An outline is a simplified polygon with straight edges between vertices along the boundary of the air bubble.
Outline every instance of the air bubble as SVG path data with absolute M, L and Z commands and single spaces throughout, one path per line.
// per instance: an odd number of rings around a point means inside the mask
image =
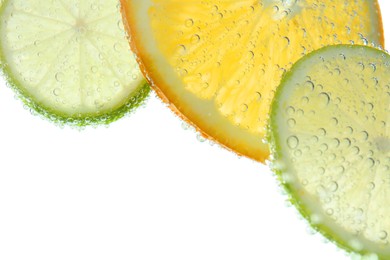
M 55 74 L 55 77 L 56 81 L 61 82 L 62 82 L 64 78 L 64 74 L 60 72 L 59 72 Z
M 369 65 L 373 73 L 374 72 L 375 72 L 377 68 L 375 64 L 374 63 L 370 63 Z
M 351 126 L 347 126 L 349 127 L 346 127 L 346 133 L 351 135 L 351 133 L 352 135 L 354 131 L 352 127 Z
M 329 155 L 329 159 L 332 161 L 334 161 L 337 157 L 335 153 L 332 153 Z
M 120 43 L 116 42 L 118 43 L 113 44 L 115 45 L 113 46 L 115 51 L 120 52 L 121 52 L 121 47 Z
M 320 146 L 320 150 L 324 152 L 328 150 L 329 149 L 328 145 L 324 143 L 325 144 L 321 144 Z
M 310 138 L 311 143 L 316 144 L 314 143 L 318 143 L 319 139 L 318 136 L 315 136 L 315 135 Z
M 366 164 L 368 168 L 373 168 L 375 165 L 375 160 L 371 158 L 369 158 L 366 160 Z
M 350 147 L 352 143 L 350 139 L 348 138 L 344 138 L 341 143 L 344 147 Z
M 326 210 L 326 214 L 330 216 L 334 214 L 334 210 L 330 208 Z
M 292 118 L 290 118 L 289 120 L 288 118 L 287 125 L 291 128 L 292 128 L 296 126 L 296 120 Z
M 207 139 L 200 134 L 196 134 L 198 135 L 196 137 L 198 141 L 202 143 L 206 141 Z
M 309 103 L 309 98 L 307 96 L 303 96 L 305 97 L 302 97 L 301 101 L 302 105 L 305 105 Z
M 349 241 L 349 245 L 353 248 L 358 251 L 362 250 L 364 248 L 362 242 L 361 242 L 357 239 L 351 239 L 353 240 Z
M 313 91 L 315 86 L 314 87 L 314 83 L 313 82 L 309 80 L 310 81 L 306 81 L 304 84 L 304 86 L 305 90 L 309 91 Z
M 379 82 L 378 78 L 374 77 L 372 79 L 374 85 L 376 86 L 380 83 Z
M 364 131 L 363 131 L 359 134 L 359 138 L 363 141 L 367 141 L 369 136 L 368 132 Z
M 262 97 L 262 94 L 260 92 L 256 92 L 257 101 L 260 101 Z
M 374 107 L 375 106 L 371 103 L 367 103 L 366 107 L 368 111 L 373 111 Z
M 295 108 L 291 106 L 290 106 L 286 109 L 286 113 L 291 116 L 295 114 Z
M 282 19 L 288 16 L 289 14 L 289 12 L 287 11 L 283 11 L 280 18 L 278 19 Z
M 302 34 L 303 38 L 306 38 L 307 36 L 307 32 L 305 28 L 302 28 Z M 302 47 L 304 48 L 303 45 Z
M 320 128 L 319 130 L 318 128 L 318 132 L 319 136 L 326 136 L 327 133 L 325 129 L 324 128 Z
M 310 217 L 310 222 L 311 220 L 312 224 L 316 225 L 320 224 L 323 220 L 322 216 L 317 214 L 312 214 Z
M 295 149 L 294 156 L 297 157 L 301 157 L 302 155 L 302 151 L 298 149 L 296 151 Z
M 179 55 L 184 55 L 186 53 L 187 49 L 185 45 L 179 45 L 178 47 L 178 51 Z
M 187 19 L 185 22 L 185 26 L 188 27 L 192 27 L 194 24 L 194 20 L 192 19 Z
M 330 97 L 327 93 L 323 92 L 319 94 L 320 102 L 325 106 L 329 105 L 330 101 Z
M 297 116 L 304 116 L 305 112 L 304 114 L 304 110 L 300 109 L 299 108 L 296 112 Z
M 299 143 L 299 141 L 298 137 L 294 136 L 290 136 L 287 140 L 287 144 L 290 149 L 294 149 L 298 147 Z
M 290 44 L 290 39 L 287 37 L 283 37 L 283 39 L 284 39 L 287 46 L 291 45 Z
M 59 96 L 60 92 L 60 89 L 59 88 L 55 88 L 53 91 L 53 93 L 55 96 Z
M 181 126 L 183 130 L 187 130 L 190 129 L 191 126 L 187 123 L 186 122 L 182 122 Z
M 365 37 L 361 37 L 362 42 L 364 45 L 368 45 L 368 41 Z
M 379 237 L 381 240 L 385 240 L 388 236 L 388 233 L 387 232 L 383 230 L 384 231 L 380 231 L 379 233 Z
M 360 152 L 360 148 L 356 146 L 355 146 L 351 148 L 351 150 L 354 155 L 358 155 Z
M 336 172 L 337 174 L 341 174 L 345 172 L 345 168 L 343 166 L 340 166 L 336 167 Z
M 330 142 L 330 143 L 332 146 L 337 148 L 338 147 L 339 147 L 341 142 L 340 141 L 338 138 L 333 138 Z
M 329 190 L 332 192 L 336 192 L 338 190 L 339 186 L 337 182 L 333 181 L 331 182 L 330 182 L 329 186 Z
M 253 59 L 255 55 L 253 51 L 249 51 L 248 54 L 249 59 Z
M 117 23 L 118 30 L 119 29 L 122 33 L 124 30 L 124 26 L 122 20 L 119 20 Z
M 340 75 L 341 74 L 341 70 L 339 68 L 335 68 L 337 69 L 334 69 L 334 73 L 337 75 Z
M 201 39 L 199 35 L 198 34 L 194 34 L 191 38 L 191 42 L 194 44 L 198 43 L 199 41 L 200 43 L 200 39 Z
M 364 63 L 360 62 L 357 63 L 357 68 L 359 71 L 363 71 L 365 68 L 365 67 Z

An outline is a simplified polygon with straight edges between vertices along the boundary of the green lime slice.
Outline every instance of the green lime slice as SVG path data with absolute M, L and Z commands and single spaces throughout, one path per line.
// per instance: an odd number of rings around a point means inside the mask
M 32 109 L 57 122 L 83 126 L 91 124 L 107 124 L 119 118 L 141 104 L 149 92 L 149 88 L 138 67 L 135 57 L 129 47 L 127 37 L 122 24 L 119 1 L 115 0 L 65 0 L 4 0 L 0 10 L 0 50 L 1 66 L 9 84 L 15 89 L 22 100 Z
M 368 46 L 339 45 L 320 49 L 299 60 L 285 76 L 275 95 L 269 122 L 269 141 L 272 148 L 273 159 L 272 166 L 277 173 L 290 196 L 291 201 L 314 228 L 346 250 L 361 254 L 371 254 L 380 259 L 390 259 L 390 71 L 390 56 L 382 51 Z

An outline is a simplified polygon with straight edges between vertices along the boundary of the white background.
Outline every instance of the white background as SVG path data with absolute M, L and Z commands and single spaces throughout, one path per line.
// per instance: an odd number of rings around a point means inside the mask
M 200 142 L 193 131 L 183 129 L 182 121 L 177 118 L 153 94 L 145 106 L 129 117 L 122 119 L 108 127 L 91 128 L 81 131 L 58 127 L 26 111 L 1 79 L 0 84 L 0 260 L 55 260 L 59 259 L 74 260 L 157 260 L 161 259 L 178 260 L 214 260 L 305 259 L 350 259 L 347 255 L 330 243 L 325 243 L 321 236 L 310 232 L 307 225 L 292 208 L 288 206 L 272 172 L 265 166 L 240 157 L 208 142 Z M 381 0 L 385 29 L 389 27 L 390 2 Z

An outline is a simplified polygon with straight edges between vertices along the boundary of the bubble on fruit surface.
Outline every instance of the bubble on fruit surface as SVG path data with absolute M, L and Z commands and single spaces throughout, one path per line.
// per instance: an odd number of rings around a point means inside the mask
M 61 72 L 57 72 L 55 75 L 55 77 L 56 81 L 61 82 L 64 80 L 64 74 Z
M 314 87 L 314 83 L 311 81 L 309 80 L 305 82 L 304 85 L 305 90 L 307 90 L 309 92 L 313 91 L 315 86 Z
M 384 240 L 388 238 L 388 234 L 387 231 L 383 230 L 379 232 L 379 238 L 382 240 Z
M 59 96 L 60 95 L 60 91 L 62 91 L 58 88 L 55 88 L 53 91 L 54 96 Z
M 194 20 L 190 18 L 185 21 L 185 26 L 188 27 L 192 27 L 194 24 Z
M 289 119 L 288 119 L 287 123 L 290 128 L 291 128 L 295 127 L 296 123 L 296 120 L 292 118 L 291 118 Z
M 299 143 L 299 140 L 297 136 L 290 136 L 289 138 L 288 136 L 287 143 L 287 144 L 290 149 L 294 149 L 298 147 Z
M 330 98 L 329 94 L 328 94 L 324 92 L 323 92 L 319 94 L 320 104 L 322 104 L 324 106 L 328 106 L 330 102 Z

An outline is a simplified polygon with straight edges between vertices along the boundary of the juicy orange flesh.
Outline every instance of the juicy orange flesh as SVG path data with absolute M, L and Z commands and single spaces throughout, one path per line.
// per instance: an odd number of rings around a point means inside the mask
M 216 109 L 233 123 L 254 134 L 264 135 L 271 100 L 283 74 L 297 60 L 304 55 L 325 45 L 344 43 L 366 44 L 368 39 L 381 46 L 380 23 L 375 1 L 352 1 L 348 0 L 320 1 L 313 0 L 299 1 L 274 1 L 270 0 L 258 1 L 211 1 L 153 0 L 149 15 L 155 39 L 161 53 L 177 73 L 185 88 L 202 100 L 214 100 Z

